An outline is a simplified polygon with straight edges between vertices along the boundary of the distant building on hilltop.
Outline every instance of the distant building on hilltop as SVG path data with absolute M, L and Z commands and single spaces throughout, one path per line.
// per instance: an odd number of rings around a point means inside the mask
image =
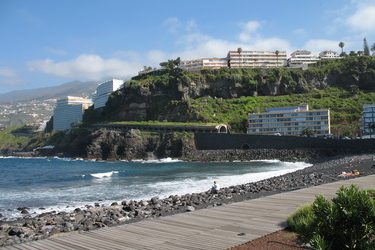
M 113 80 L 106 81 L 102 83 L 97 86 L 96 91 L 94 98 L 94 109 L 96 109 L 101 108 L 105 106 L 111 93 L 117 90 L 123 85 L 124 81 L 116 79 L 111 79 Z
M 319 53 L 319 58 L 322 60 L 328 60 L 337 59 L 341 59 L 341 58 L 338 54 L 337 52 L 329 50 L 325 50 L 327 51 L 321 51 L 323 52 Z
M 181 61 L 180 66 L 182 69 L 193 72 L 198 72 L 203 69 L 217 69 L 224 68 L 228 67 L 228 62 L 227 58 L 203 58 L 201 59 L 187 60 Z
M 229 51 L 227 56 L 229 68 L 267 68 L 280 67 L 285 66 L 287 58 L 285 51 L 246 51 L 239 48 L 237 50 Z
M 375 138 L 375 104 L 365 104 L 364 106 L 363 104 L 363 109 L 361 121 L 361 126 L 362 138 Z
M 262 113 L 253 113 L 249 114 L 248 122 L 249 120 L 248 134 L 269 135 L 293 135 L 297 136 L 302 134 L 306 129 L 317 135 L 326 135 L 330 134 L 330 113 L 329 109 L 313 110 L 309 110 L 308 105 L 301 105 L 296 107 L 283 107 L 266 109 L 266 112 Z
M 53 131 L 63 131 L 69 129 L 74 125 L 82 121 L 82 117 L 84 112 L 88 107 L 92 105 L 92 103 L 90 99 L 79 97 L 69 96 L 62 99 L 57 100 L 53 115 Z
M 297 50 L 292 53 L 291 52 L 291 56 L 288 60 L 288 67 L 297 68 L 307 68 L 308 65 L 311 64 L 317 63 L 321 59 L 318 57 L 313 55 L 312 52 L 311 52 L 307 50 Z

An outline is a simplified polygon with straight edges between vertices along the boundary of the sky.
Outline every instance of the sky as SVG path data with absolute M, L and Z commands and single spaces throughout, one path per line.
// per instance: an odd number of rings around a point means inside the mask
M 345 52 L 363 50 L 363 38 L 367 38 L 370 47 L 375 41 L 375 0 L 226 0 L 132 0 L 66 0 L 62 1 L 50 0 L 0 0 L 0 93 L 21 89 L 26 89 L 50 86 L 72 81 L 100 81 L 113 78 L 127 79 L 135 75 L 145 66 L 157 67 L 160 62 L 179 57 L 183 60 L 207 57 L 225 57 L 228 51 L 240 47 L 244 50 L 278 50 L 290 53 L 297 49 L 307 49 L 317 54 L 323 50 L 334 50 L 340 52 L 338 44 L 342 40 L 345 44 Z

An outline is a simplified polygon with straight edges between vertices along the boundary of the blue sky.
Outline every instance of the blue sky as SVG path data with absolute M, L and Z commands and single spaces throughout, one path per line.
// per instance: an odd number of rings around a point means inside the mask
M 316 53 L 322 50 L 331 49 L 339 51 L 338 42 L 345 41 L 345 51 L 362 49 L 364 36 L 370 44 L 375 43 L 375 0 L 263 0 L 259 1 L 233 0 L 229 1 L 219 0 L 160 1 L 142 0 L 133 1 L 117 0 L 67 0 L 61 1 L 47 0 L 0 0 L 0 30 L 1 34 L 0 53 L 0 93 L 14 90 L 50 86 L 74 80 L 86 81 L 91 80 L 98 81 L 114 77 L 127 78 L 137 73 L 144 65 L 157 66 L 160 61 L 178 57 L 189 59 L 205 57 L 225 57 L 228 50 L 240 47 L 247 50 L 285 50 L 289 53 L 296 49 L 308 49 Z

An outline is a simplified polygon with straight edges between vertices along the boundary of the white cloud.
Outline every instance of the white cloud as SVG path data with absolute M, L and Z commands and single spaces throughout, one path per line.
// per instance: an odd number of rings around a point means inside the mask
M 93 80 L 97 80 L 112 77 L 125 78 L 134 75 L 141 68 L 141 64 L 122 60 L 115 58 L 110 58 L 106 59 L 94 54 L 83 54 L 71 60 L 56 62 L 50 59 L 32 61 L 28 63 L 29 69 L 35 72 L 42 72 L 46 74 L 62 77 L 76 79 Z
M 349 26 L 353 29 L 359 30 L 362 31 L 375 31 L 375 3 L 371 3 L 373 4 L 366 5 L 362 5 L 358 8 L 354 14 L 349 17 L 346 21 Z
M 253 20 L 242 24 L 241 26 L 242 26 L 244 31 L 250 33 L 252 33 L 258 30 L 259 27 L 260 29 L 261 23 L 259 21 Z
M 261 24 L 260 22 L 255 20 L 253 20 L 243 23 L 241 23 L 240 26 L 242 28 L 242 32 L 238 35 L 240 41 L 243 42 L 247 42 L 251 41 L 252 38 L 253 40 L 254 33 L 260 28 Z
M 311 39 L 306 42 L 304 48 L 305 48 L 312 51 L 316 53 L 320 52 L 324 50 L 331 50 L 335 51 L 339 50 L 339 49 L 338 45 L 340 41 L 335 40 L 319 39 Z
M 179 19 L 175 17 L 171 17 L 167 19 L 161 24 L 168 30 L 168 31 L 172 33 L 176 33 L 181 26 L 181 23 Z
M 186 31 L 189 32 L 193 32 L 197 30 L 197 25 L 195 21 L 196 20 L 190 20 L 186 23 L 185 28 L 186 26 Z
M 4 67 L 0 68 L 0 85 L 16 85 L 22 83 L 23 81 L 14 70 L 8 67 Z
M 147 64 L 153 65 L 157 65 L 161 62 L 166 60 L 169 59 L 167 55 L 168 54 L 163 51 L 159 50 L 152 50 L 148 52 L 147 53 L 147 58 L 149 63 Z

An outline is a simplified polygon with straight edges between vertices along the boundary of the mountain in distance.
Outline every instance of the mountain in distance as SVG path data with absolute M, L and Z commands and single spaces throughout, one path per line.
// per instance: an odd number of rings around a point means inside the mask
M 97 81 L 79 82 L 81 81 L 74 81 L 55 86 L 38 88 L 33 89 L 21 90 L 17 90 L 1 94 L 0 95 L 0 104 L 12 103 L 19 102 L 25 102 L 33 100 L 38 100 L 57 99 L 69 96 L 92 97 L 99 82 Z

